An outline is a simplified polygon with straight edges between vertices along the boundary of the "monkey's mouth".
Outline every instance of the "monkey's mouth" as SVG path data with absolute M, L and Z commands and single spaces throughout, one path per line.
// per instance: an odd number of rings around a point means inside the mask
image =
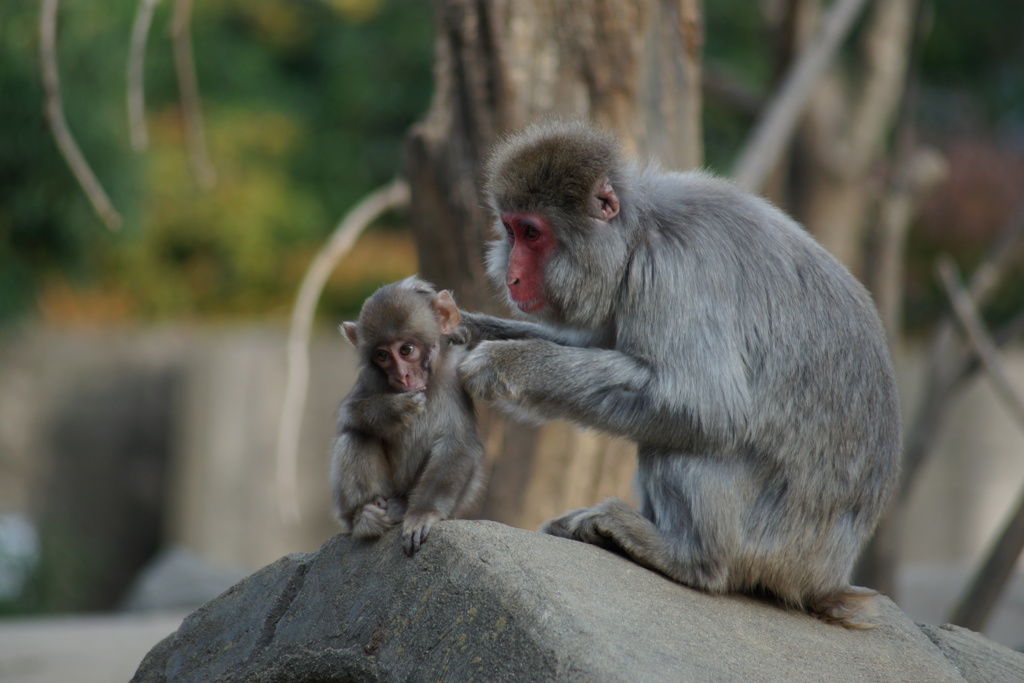
M 390 377 L 388 381 L 391 387 L 399 393 L 411 393 L 425 392 L 427 388 L 425 380 L 419 379 L 412 380 L 406 383 L 399 380 L 391 380 Z
M 532 313 L 537 311 L 544 307 L 545 303 L 545 299 L 542 295 L 522 302 L 518 301 L 514 302 L 519 310 L 525 313 Z

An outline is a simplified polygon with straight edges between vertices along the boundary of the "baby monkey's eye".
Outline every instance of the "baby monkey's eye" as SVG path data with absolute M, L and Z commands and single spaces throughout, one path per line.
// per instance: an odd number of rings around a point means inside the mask
M 404 344 L 400 349 L 400 354 L 404 357 L 410 356 L 414 352 L 415 348 L 412 344 Z
M 383 350 L 377 350 L 374 354 L 373 358 L 376 363 L 380 364 L 384 363 L 389 359 L 389 355 L 387 351 Z

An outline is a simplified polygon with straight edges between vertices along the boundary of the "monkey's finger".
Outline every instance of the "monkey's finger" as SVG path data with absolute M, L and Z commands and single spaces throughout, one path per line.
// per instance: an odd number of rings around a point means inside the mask
M 460 325 L 459 327 L 447 336 L 449 343 L 453 345 L 467 345 L 471 338 L 470 330 L 464 325 Z
M 420 534 L 421 530 L 419 527 L 406 531 L 403 535 L 403 549 L 408 556 L 412 556 L 419 548 L 422 542 Z
M 433 520 L 429 518 L 421 525 L 420 530 L 419 545 L 425 543 L 428 535 L 432 527 Z
M 562 538 L 572 538 L 572 530 L 566 524 L 564 518 L 557 518 L 546 521 L 538 528 L 538 532 Z

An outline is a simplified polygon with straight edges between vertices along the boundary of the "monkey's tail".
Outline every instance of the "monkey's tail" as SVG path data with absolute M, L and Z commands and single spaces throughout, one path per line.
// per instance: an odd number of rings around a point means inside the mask
M 827 622 L 857 629 L 870 629 L 877 626 L 878 605 L 877 592 L 867 588 L 852 586 L 847 587 L 835 593 L 815 598 L 808 602 L 807 609 L 811 614 Z

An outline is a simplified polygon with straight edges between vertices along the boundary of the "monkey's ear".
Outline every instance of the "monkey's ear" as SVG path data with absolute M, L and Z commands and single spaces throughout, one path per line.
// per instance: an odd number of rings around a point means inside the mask
M 353 346 L 358 346 L 357 331 L 357 326 L 355 322 L 343 322 L 341 328 L 343 333 Z
M 592 195 L 592 201 L 591 214 L 596 218 L 607 221 L 619 214 L 619 200 L 608 178 L 603 176 L 595 184 Z
M 457 306 L 448 290 L 442 290 L 432 299 L 432 305 L 437 316 L 440 326 L 442 334 L 447 335 L 455 331 L 461 320 L 461 315 Z

